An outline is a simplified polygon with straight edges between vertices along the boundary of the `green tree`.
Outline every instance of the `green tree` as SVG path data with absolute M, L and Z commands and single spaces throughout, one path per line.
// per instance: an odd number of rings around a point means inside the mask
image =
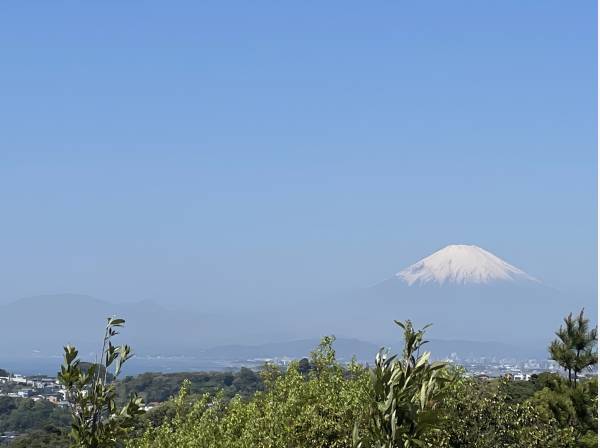
M 133 395 L 119 411 L 115 402 L 116 396 L 114 383 L 109 381 L 108 370 L 114 362 L 114 378 L 118 377 L 124 363 L 132 357 L 130 346 L 124 345 L 114 347 L 111 341 L 112 337 L 118 334 L 117 328 L 123 327 L 125 320 L 115 318 L 108 318 L 103 341 L 101 355 L 99 364 L 91 364 L 84 367 L 78 357 L 78 351 L 72 346 L 64 346 L 64 362 L 58 375 L 58 379 L 66 390 L 66 398 L 69 403 L 72 419 L 70 436 L 73 448 L 106 448 L 115 446 L 118 439 L 123 437 L 132 425 L 135 417 L 143 412 L 141 399 Z
M 164 402 L 177 395 L 184 380 L 189 380 L 190 384 L 189 390 L 190 396 L 208 393 L 214 394 L 222 388 L 225 398 L 230 399 L 238 394 L 247 399 L 255 392 L 262 389 L 262 382 L 260 376 L 248 369 L 243 369 L 235 373 L 229 372 L 194 372 L 166 373 L 147 372 L 134 377 L 128 376 L 116 383 L 117 404 L 124 404 L 131 394 L 135 393 L 142 397 L 145 403 Z
M 338 448 L 350 448 L 352 444 L 352 431 L 355 421 L 360 420 L 369 396 L 369 377 L 366 369 L 355 363 L 346 368 L 337 363 L 332 345 L 334 338 L 326 337 L 311 355 L 310 362 L 315 368 L 304 374 L 300 370 L 299 362 L 293 362 L 284 372 L 278 366 L 268 365 L 261 373 L 265 390 L 256 392 L 250 399 L 244 399 L 239 396 L 227 401 L 222 394 L 200 396 L 190 407 L 186 395 L 190 384 L 186 381 L 178 398 L 174 400 L 176 409 L 172 418 L 166 420 L 157 427 L 150 427 L 142 437 L 132 438 L 126 446 L 136 448 Z
M 564 379 L 555 377 L 551 381 L 547 381 L 542 389 L 535 393 L 530 402 L 535 406 L 537 413 L 547 421 L 555 421 L 560 428 L 570 428 L 575 434 L 575 446 L 583 448 L 597 447 L 598 409 L 598 388 L 597 377 L 578 382 L 575 386 L 571 385 Z
M 70 422 L 68 411 L 49 402 L 44 400 L 35 401 L 30 399 L 22 398 L 0 397 L 0 433 L 10 431 L 14 431 L 18 433 L 23 433 L 35 430 L 40 430 L 46 427 L 67 427 Z
M 430 352 L 419 354 L 421 347 L 428 342 L 423 339 L 427 326 L 420 330 L 415 331 L 410 320 L 403 322 L 394 322 L 404 330 L 404 346 L 402 359 L 389 355 L 383 349 L 377 354 L 371 380 L 372 387 L 366 435 L 359 434 L 359 426 L 355 426 L 354 437 L 356 446 L 360 448 L 372 447 L 383 448 L 405 448 L 425 446 L 425 439 L 431 432 L 436 430 L 440 420 L 438 405 L 449 378 L 445 369 L 446 363 L 429 363 Z
M 536 404 L 527 401 L 515 403 L 513 398 L 507 394 L 508 389 L 506 380 L 480 381 L 461 374 L 458 379 L 452 382 L 440 405 L 443 413 L 440 431 L 431 434 L 428 439 L 429 446 L 440 448 L 494 448 L 498 447 L 515 448 L 573 448 L 575 441 L 574 429 L 567 424 L 562 424 L 548 414 L 543 413 Z
M 582 371 L 598 363 L 597 351 L 595 350 L 597 342 L 597 328 L 590 329 L 589 319 L 584 316 L 584 310 L 582 309 L 578 316 L 574 318 L 572 312 L 564 319 L 564 326 L 562 325 L 556 333 L 557 338 L 549 345 L 549 351 L 552 359 L 559 363 L 562 368 L 567 371 L 569 383 L 574 386 L 577 382 L 578 374 Z
M 63 448 L 67 447 L 69 442 L 68 439 L 67 431 L 61 428 L 44 428 L 44 430 L 35 430 L 18 437 L 8 445 L 11 448 Z
M 309 360 L 306 358 L 301 358 L 299 362 L 299 371 L 303 374 L 308 374 L 311 368 Z

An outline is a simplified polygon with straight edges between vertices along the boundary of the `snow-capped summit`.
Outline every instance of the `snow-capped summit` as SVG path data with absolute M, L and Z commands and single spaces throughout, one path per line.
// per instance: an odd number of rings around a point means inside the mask
M 403 270 L 394 276 L 410 285 L 431 283 L 446 284 L 467 284 L 471 283 L 480 284 L 501 281 L 513 282 L 518 281 L 532 281 L 537 282 L 537 280 L 526 273 L 489 252 L 475 245 L 449 245 Z

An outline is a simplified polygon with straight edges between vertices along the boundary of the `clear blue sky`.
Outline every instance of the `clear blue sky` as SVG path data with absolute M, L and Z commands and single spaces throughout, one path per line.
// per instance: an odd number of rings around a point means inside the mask
M 285 300 L 373 284 L 448 243 L 476 243 L 553 285 L 575 293 L 596 291 L 596 122 L 596 6 L 594 1 L 517 1 L 351 2 L 40 1 L 0 3 L 0 196 L 2 208 L 0 242 L 1 302 L 41 293 L 78 292 L 116 301 L 147 299 L 176 303 L 216 300 L 251 301 L 276 297 Z

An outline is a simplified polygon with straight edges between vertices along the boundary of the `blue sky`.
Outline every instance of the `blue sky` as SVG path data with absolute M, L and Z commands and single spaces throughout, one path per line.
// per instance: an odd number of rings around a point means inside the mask
M 558 288 L 578 294 L 595 292 L 597 263 L 596 152 L 596 2 L 520 1 L 496 2 L 183 2 L 3 2 L 0 6 L 0 152 L 0 196 L 2 207 L 0 302 L 42 293 L 79 292 L 115 301 L 149 299 L 165 302 L 202 304 L 211 300 L 230 300 L 235 303 L 273 299 L 289 300 L 373 284 L 448 243 L 478 244 Z

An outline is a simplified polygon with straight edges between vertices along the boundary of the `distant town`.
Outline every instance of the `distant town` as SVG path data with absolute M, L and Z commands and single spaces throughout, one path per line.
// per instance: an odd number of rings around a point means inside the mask
M 65 407 L 69 405 L 66 399 L 66 391 L 61 387 L 56 378 L 41 376 L 32 376 L 28 377 L 18 374 L 10 374 L 7 376 L 0 376 L 0 396 L 4 396 L 16 398 L 28 398 L 35 401 L 42 400 L 46 400 L 54 404 Z
M 528 359 L 506 358 L 502 358 L 493 356 L 469 357 L 462 357 L 454 352 L 439 360 L 464 368 L 468 376 L 476 377 L 482 379 L 504 378 L 517 381 L 527 381 L 531 379 L 531 376 L 545 372 L 556 373 L 564 376 L 564 372 L 560 367 L 556 361 L 549 359 L 540 359 L 532 358 Z M 244 362 L 240 362 L 240 366 L 258 369 L 267 362 L 282 366 L 287 366 L 293 359 L 289 357 L 277 357 L 273 358 L 267 358 L 251 359 Z M 598 373 L 596 368 L 588 372 L 582 373 L 581 377 L 594 376 Z M 360 362 L 364 364 L 369 364 L 365 361 Z
M 530 380 L 531 376 L 542 372 L 563 373 L 557 362 L 549 359 L 529 359 L 521 360 L 514 358 L 482 357 L 461 357 L 454 352 L 441 360 L 464 368 L 469 376 L 485 379 L 490 379 L 502 377 L 517 381 L 525 381 Z M 56 377 L 40 375 L 27 376 L 17 373 L 11 373 L 6 376 L 0 376 L 0 396 L 4 396 L 16 398 L 28 398 L 35 401 L 40 400 L 46 400 L 58 406 L 67 407 L 66 392 L 60 385 Z M 253 358 L 244 360 L 232 361 L 222 370 L 231 371 L 244 367 L 257 371 L 267 362 L 282 367 L 288 366 L 295 358 L 284 356 L 282 357 L 262 358 Z M 581 375 L 583 377 L 597 375 L 597 368 Z

